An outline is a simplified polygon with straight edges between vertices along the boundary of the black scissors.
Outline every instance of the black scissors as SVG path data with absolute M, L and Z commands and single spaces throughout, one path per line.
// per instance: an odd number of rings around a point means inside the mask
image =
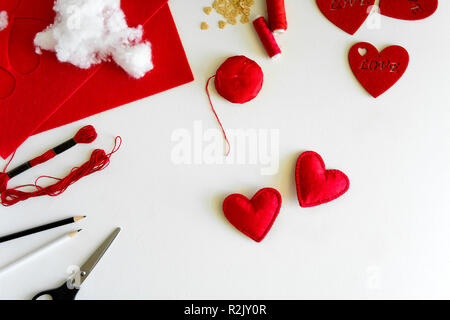
M 120 228 L 116 228 L 113 232 L 90 257 L 86 262 L 80 269 L 79 274 L 79 279 L 77 282 L 75 277 L 65 282 L 61 287 L 50 290 L 47 290 L 39 293 L 33 297 L 33 300 L 37 300 L 39 298 L 43 296 L 50 296 L 54 300 L 75 300 L 75 298 L 80 289 L 81 284 L 83 283 L 108 249 L 114 240 L 121 230 Z

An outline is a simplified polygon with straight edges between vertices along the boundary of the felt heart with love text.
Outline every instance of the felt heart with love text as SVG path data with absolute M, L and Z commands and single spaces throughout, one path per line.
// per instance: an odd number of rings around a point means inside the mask
M 265 188 L 258 191 L 250 200 L 246 197 L 240 194 L 232 194 L 225 199 L 223 205 L 223 211 L 225 216 L 233 226 L 256 242 L 261 242 L 270 230 L 280 210 L 282 199 L 280 193 L 276 190 L 272 188 Z
M 418 20 L 426 18 L 430 16 L 437 10 L 438 4 L 438 0 L 394 0 L 396 1 L 388 0 L 380 0 L 379 6 L 380 12 L 383 15 L 398 19 L 409 20 Z
M 316 0 L 318 6 L 321 12 L 334 24 L 346 32 L 353 35 L 360 27 L 364 22 L 371 12 L 374 4 L 375 0 Z
M 295 172 L 298 199 L 301 207 L 311 207 L 332 201 L 345 193 L 349 188 L 349 179 L 344 173 L 338 170 L 326 170 L 325 165 L 321 156 L 315 152 L 311 151 L 308 151 L 301 154 L 297 161 Z
M 354 45 L 349 52 L 349 64 L 354 74 L 363 87 L 375 98 L 381 95 L 394 85 L 402 76 L 408 67 L 409 61 L 409 54 L 402 46 L 391 46 L 386 48 L 380 52 L 372 45 L 366 42 L 362 42 Z

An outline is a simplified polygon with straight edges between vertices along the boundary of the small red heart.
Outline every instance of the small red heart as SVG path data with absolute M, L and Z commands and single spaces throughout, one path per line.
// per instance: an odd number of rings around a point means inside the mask
M 437 10 L 438 4 L 438 0 L 394 0 L 396 1 L 388 0 L 380 0 L 379 7 L 381 14 L 394 18 L 406 20 L 418 20 L 426 18 L 432 15 Z
M 346 32 L 353 35 L 360 27 L 371 13 L 375 0 L 316 0 L 318 6 L 320 10 L 327 18 L 327 19 Z
M 336 199 L 345 193 L 349 188 L 349 179 L 344 173 L 338 170 L 326 170 L 324 162 L 320 155 L 312 151 L 308 151 L 301 154 L 298 158 L 295 173 L 298 199 L 301 207 L 311 207 L 326 203 Z
M 408 67 L 409 61 L 409 54 L 402 46 L 391 46 L 386 48 L 380 52 L 372 45 L 366 42 L 362 42 L 354 45 L 349 52 L 349 64 L 354 74 L 363 87 L 375 98 L 381 95 L 394 85 L 402 76 Z M 364 55 L 361 50 L 365 51 Z
M 252 239 L 257 242 L 261 242 L 270 230 L 280 210 L 282 199 L 280 193 L 276 190 L 272 188 L 265 188 L 258 191 L 250 200 L 246 197 L 240 194 L 233 194 L 229 196 L 224 200 L 223 207 L 224 215 L 234 227 Z

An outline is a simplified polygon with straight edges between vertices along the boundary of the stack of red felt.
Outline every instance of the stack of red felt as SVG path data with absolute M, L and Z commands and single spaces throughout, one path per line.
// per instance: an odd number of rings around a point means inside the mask
M 55 128 L 163 91 L 193 81 L 193 76 L 168 5 L 168 0 L 121 0 L 122 8 L 126 15 L 129 27 L 144 25 L 144 39 L 151 43 L 154 68 L 145 77 L 135 80 L 113 63 L 105 63 L 87 70 L 81 70 L 69 64 L 58 62 L 54 53 L 45 52 L 41 55 L 36 54 L 33 45 L 34 36 L 54 21 L 53 0 L 0 0 L 0 11 L 4 10 L 8 12 L 10 22 L 6 30 L 0 31 L 0 156 L 5 158 L 13 152 L 31 135 Z

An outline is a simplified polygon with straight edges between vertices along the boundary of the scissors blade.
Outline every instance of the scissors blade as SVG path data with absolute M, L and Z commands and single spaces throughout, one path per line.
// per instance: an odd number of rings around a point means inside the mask
M 120 228 L 116 228 L 111 234 L 96 250 L 85 263 L 80 269 L 81 273 L 80 285 L 84 282 L 94 268 L 103 256 L 110 246 L 121 230 Z

